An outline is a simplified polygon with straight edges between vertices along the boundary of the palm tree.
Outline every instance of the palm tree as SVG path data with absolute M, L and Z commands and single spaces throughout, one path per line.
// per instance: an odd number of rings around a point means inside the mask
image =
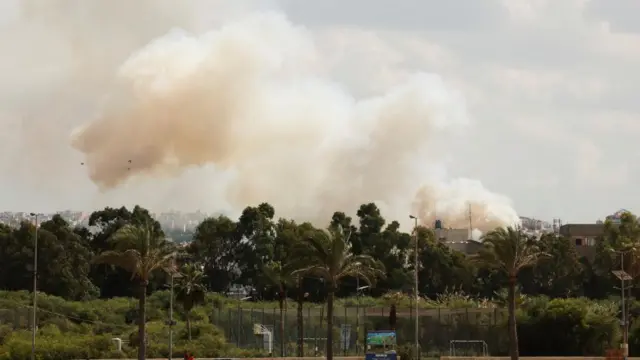
M 295 271 L 300 268 L 293 263 L 295 262 L 284 263 L 275 261 L 271 261 L 264 266 L 263 267 L 263 276 L 266 281 L 277 288 L 278 293 L 280 316 L 280 347 L 281 357 L 285 357 L 285 311 L 287 304 L 287 288 L 296 282 L 296 278 Z
M 304 357 L 304 329 L 303 306 L 305 300 L 309 294 L 304 291 L 303 282 L 303 276 L 300 274 L 296 274 L 296 280 L 298 289 L 297 308 L 297 326 L 298 332 L 297 357 Z
M 205 275 L 200 264 L 194 264 L 190 263 L 182 266 L 180 273 L 181 276 L 177 282 L 176 300 L 182 304 L 185 313 L 188 335 L 188 340 L 192 341 L 192 334 L 190 314 L 192 309 L 196 306 L 205 303 L 206 289 L 203 283 Z
M 515 312 L 516 308 L 516 294 L 517 278 L 518 274 L 523 268 L 535 265 L 541 259 L 548 255 L 539 249 L 537 242 L 531 237 L 522 232 L 519 228 L 508 227 L 506 228 L 499 228 L 488 233 L 483 238 L 483 249 L 471 259 L 475 262 L 478 262 L 487 267 L 493 267 L 505 273 L 508 278 L 508 316 L 509 344 L 511 360 L 517 360 L 519 356 L 518 345 L 518 341 Z
M 173 246 L 151 222 L 147 222 L 141 225 L 128 224 L 117 231 L 110 239 L 114 250 L 105 251 L 94 258 L 92 263 L 99 264 L 107 264 L 119 267 L 132 273 L 132 280 L 137 280 L 139 284 L 139 302 L 138 337 L 139 341 L 138 360 L 145 360 L 146 352 L 146 336 L 145 332 L 146 314 L 145 309 L 147 288 L 151 274 L 157 270 L 164 270 L 171 273 L 175 272 L 173 261 L 175 255 Z
M 347 277 L 357 277 L 372 285 L 376 278 L 384 276 L 384 267 L 368 255 L 355 255 L 351 253 L 349 243 L 350 234 L 345 234 L 341 227 L 333 227 L 326 231 L 316 231 L 302 241 L 307 245 L 303 258 L 306 265 L 295 273 L 308 274 L 322 278 L 327 286 L 327 325 L 326 360 L 333 360 L 333 307 L 335 292 L 340 281 Z

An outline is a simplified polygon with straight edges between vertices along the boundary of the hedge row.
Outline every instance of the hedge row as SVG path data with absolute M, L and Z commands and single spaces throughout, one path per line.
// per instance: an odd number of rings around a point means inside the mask
M 135 320 L 137 314 L 136 301 L 127 299 L 99 300 L 83 303 L 69 302 L 43 294 L 39 299 L 38 330 L 37 345 L 38 359 L 47 360 L 82 358 L 112 358 L 135 357 L 137 337 Z M 550 300 L 543 297 L 522 299 L 518 313 L 520 350 L 522 356 L 602 356 L 606 349 L 618 347 L 621 339 L 618 301 L 595 301 L 579 298 Z M 423 355 L 448 355 L 450 340 L 483 340 L 488 344 L 490 355 L 505 355 L 508 348 L 506 318 L 502 309 L 469 309 L 437 317 L 421 317 L 420 333 Z M 248 319 L 219 317 L 214 304 L 210 303 L 193 311 L 192 341 L 188 341 L 183 315 L 178 308 L 175 316 L 179 320 L 174 329 L 174 356 L 179 356 L 186 350 L 193 351 L 200 357 L 256 357 L 267 356 L 260 347 L 262 342 L 253 340 L 251 344 L 235 341 L 232 333 L 237 332 L 238 321 Z M 7 310 L 0 313 L 0 360 L 25 360 L 30 358 L 31 342 L 28 320 L 28 294 L 0 292 L 0 307 Z M 168 329 L 164 322 L 167 316 L 168 296 L 164 293 L 156 293 L 149 297 L 148 357 L 168 357 Z M 407 317 L 397 317 L 399 350 L 407 356 L 414 342 L 413 320 Z M 632 322 L 630 334 L 630 354 L 640 354 L 640 324 L 635 322 L 635 306 L 632 306 Z M 369 330 L 388 328 L 388 317 L 370 315 L 359 324 Z M 122 353 L 116 353 L 112 338 L 122 338 L 126 344 Z M 319 319 L 305 323 L 305 327 L 323 327 Z M 295 332 L 294 322 L 287 323 L 287 331 Z M 279 349 L 277 332 L 274 337 L 274 348 Z M 340 337 L 336 336 L 336 349 L 340 348 Z M 251 348 L 238 350 L 237 344 Z M 295 344 L 288 336 L 286 345 Z M 242 323 L 244 330 L 252 325 Z M 336 332 L 341 321 L 336 319 Z M 350 316 L 345 321 L 353 321 Z

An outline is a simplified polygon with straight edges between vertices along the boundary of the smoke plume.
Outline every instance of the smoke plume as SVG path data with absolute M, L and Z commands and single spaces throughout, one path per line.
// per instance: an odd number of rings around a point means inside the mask
M 51 157 L 71 148 L 103 200 L 109 197 L 145 204 L 149 198 L 163 198 L 164 208 L 180 203 L 183 207 L 199 205 L 183 200 L 210 197 L 235 209 L 265 201 L 272 203 L 280 215 L 325 224 L 334 210 L 354 211 L 360 203 L 376 201 L 387 216 L 402 219 L 413 213 L 429 226 L 438 217 L 446 227 L 471 227 L 483 230 L 518 221 L 508 199 L 487 191 L 477 180 L 447 180 L 432 173 L 440 150 L 433 147 L 431 141 L 469 123 L 463 98 L 435 74 L 420 73 L 381 94 L 364 98 L 353 96 L 345 86 L 327 74 L 322 54 L 316 47 L 312 33 L 290 22 L 284 14 L 275 11 L 239 12 L 237 8 L 224 10 L 230 15 L 225 19 L 195 19 L 198 1 L 181 11 L 169 1 L 138 1 L 131 5 L 66 0 L 54 2 L 22 1 L 22 15 L 16 26 L 26 31 L 50 30 L 51 39 L 31 39 L 54 54 L 45 60 L 55 65 L 54 70 L 40 69 L 25 79 L 21 100 L 24 105 L 37 99 L 30 132 L 23 129 L 22 144 L 37 131 L 46 135 L 48 142 L 30 144 L 30 160 L 21 178 L 35 176 L 34 170 L 55 166 L 58 182 L 79 181 L 76 168 L 61 176 L 62 162 Z M 171 194 L 158 192 L 157 183 L 170 184 Z M 104 19 L 105 14 L 121 17 L 110 22 Z M 73 5 L 83 8 L 82 16 L 74 11 Z M 154 192 L 139 191 L 153 186 Z

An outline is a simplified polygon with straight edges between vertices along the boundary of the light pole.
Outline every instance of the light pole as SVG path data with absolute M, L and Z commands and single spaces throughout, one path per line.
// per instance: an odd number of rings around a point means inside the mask
M 38 230 L 39 226 L 38 219 L 38 214 L 34 213 L 30 213 L 31 216 L 35 218 L 35 225 L 34 248 L 33 271 L 33 294 L 32 325 L 32 341 L 31 360 L 35 360 L 35 352 L 36 330 L 37 325 L 36 324 L 37 298 L 37 268 L 38 260 Z
M 415 307 L 416 318 L 415 319 L 415 341 L 416 355 L 416 359 L 420 359 L 419 352 L 419 300 L 418 281 L 419 259 L 418 252 L 419 248 L 418 243 L 418 235 L 417 231 L 418 227 L 418 219 L 416 216 L 410 215 L 410 218 L 414 220 L 414 230 L 413 230 L 415 242 L 415 269 L 414 273 L 416 302 Z
M 357 282 L 357 289 L 356 287 L 357 293 L 357 307 L 356 328 L 356 351 L 358 356 L 359 354 L 359 345 L 360 337 L 359 339 L 360 319 L 360 299 L 361 291 L 362 291 L 370 287 L 369 285 L 361 286 L 359 286 L 359 278 L 356 278 Z
M 627 311 L 625 301 L 625 281 L 629 281 L 633 279 L 624 269 L 624 258 L 625 254 L 631 251 L 631 249 L 627 250 L 618 251 L 611 249 L 611 253 L 620 254 L 621 264 L 620 270 L 614 271 L 611 272 L 621 281 L 621 324 L 623 331 L 623 341 L 621 345 L 624 354 L 625 360 L 628 356 L 628 330 Z
M 183 276 L 177 272 L 172 272 L 170 276 L 171 276 L 170 283 L 170 298 L 169 321 L 169 356 L 169 360 L 172 360 L 173 350 L 173 327 L 175 324 L 173 317 L 174 292 L 174 278 L 179 278 Z

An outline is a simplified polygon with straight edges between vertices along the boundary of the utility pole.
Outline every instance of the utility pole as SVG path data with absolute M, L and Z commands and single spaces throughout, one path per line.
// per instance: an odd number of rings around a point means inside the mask
M 169 327 L 169 355 L 168 359 L 172 360 L 173 352 L 173 326 L 176 324 L 173 318 L 174 296 L 174 279 L 182 277 L 182 275 L 177 272 L 176 268 L 175 259 L 174 259 L 172 268 L 170 283 L 170 298 L 169 319 L 168 323 Z
M 174 275 L 173 273 L 169 276 L 171 276 L 170 283 L 170 297 L 169 320 L 169 355 L 167 359 L 172 360 L 173 352 L 173 327 L 174 323 L 173 316 L 173 310 L 174 288 Z
M 36 314 L 37 310 L 37 276 L 38 254 L 38 235 L 39 227 L 38 214 L 34 213 L 29 214 L 35 218 L 35 225 L 34 248 L 33 271 L 33 295 L 32 303 L 33 301 L 32 318 L 32 339 L 31 360 L 35 360 L 35 353 L 36 333 L 37 323 L 36 325 L 37 318 Z
M 628 330 L 627 311 L 625 301 L 625 281 L 629 281 L 633 279 L 629 274 L 625 272 L 624 267 L 624 255 L 629 251 L 611 251 L 617 254 L 620 254 L 621 262 L 621 266 L 620 270 L 611 272 L 621 281 L 621 324 L 623 332 L 623 341 L 621 347 L 626 360 L 628 356 Z
M 418 250 L 419 252 L 418 237 L 418 218 L 410 214 L 410 218 L 414 220 L 414 227 L 415 253 L 415 270 L 414 274 L 415 286 L 415 295 L 416 299 L 415 310 L 416 315 L 415 322 L 415 345 L 416 359 L 419 360 L 420 359 L 419 350 L 420 352 L 419 339 L 419 300 L 418 279 L 419 261 Z
M 472 240 L 473 234 L 472 214 L 471 204 L 472 203 L 468 203 L 468 210 L 469 228 L 469 240 Z
M 359 278 L 356 278 L 357 284 L 356 282 L 357 288 L 356 287 L 357 297 L 357 308 L 356 329 L 356 340 L 357 346 L 356 351 L 358 355 L 359 353 L 360 346 L 359 344 L 360 340 L 359 336 L 360 332 L 359 333 L 360 327 L 360 310 L 361 304 L 360 299 L 362 291 L 369 288 L 371 286 L 367 285 L 361 286 L 360 287 Z

